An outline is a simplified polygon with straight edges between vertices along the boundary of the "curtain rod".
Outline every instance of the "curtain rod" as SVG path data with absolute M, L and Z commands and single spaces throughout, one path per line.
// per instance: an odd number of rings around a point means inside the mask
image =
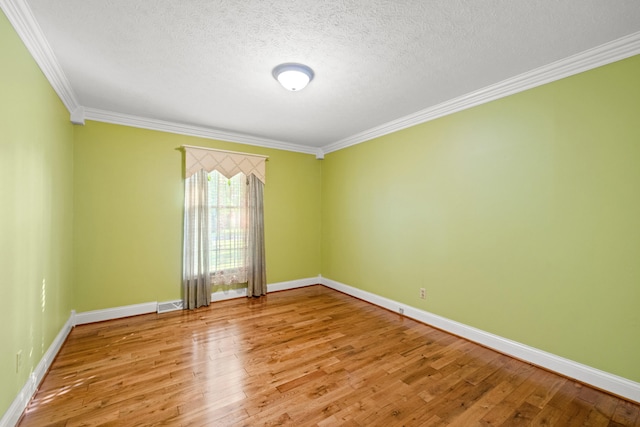
M 232 154 L 247 155 L 249 156 L 260 157 L 267 159 L 270 157 L 266 155 L 264 155 L 241 152 L 226 150 L 211 148 L 207 147 L 203 147 L 188 145 L 182 145 L 181 148 L 190 148 L 204 150 L 220 152 Z

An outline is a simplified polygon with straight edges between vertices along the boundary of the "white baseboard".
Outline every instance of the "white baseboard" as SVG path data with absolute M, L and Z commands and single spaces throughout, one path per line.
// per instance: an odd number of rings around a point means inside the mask
M 44 355 L 24 386 L 0 420 L 0 427 L 12 427 L 16 425 L 27 406 L 73 327 L 77 325 L 92 323 L 138 315 L 157 312 L 158 302 L 148 302 L 133 305 L 76 313 L 72 311 L 69 318 Z M 272 292 L 308 286 L 321 283 L 321 276 L 304 279 L 268 284 L 268 291 Z M 234 290 L 212 293 L 212 301 L 220 301 L 235 298 L 246 297 L 246 287 Z
M 139 304 L 111 308 L 77 313 L 75 316 L 75 325 L 79 325 L 98 322 L 149 313 L 157 312 L 158 302 L 148 302 Z M 295 280 L 291 281 L 268 284 L 268 291 L 272 292 L 313 285 L 314 284 L 320 284 L 321 276 Z M 211 294 L 211 302 L 220 301 L 236 298 L 246 297 L 246 288 L 242 288 L 215 292 Z
M 322 277 L 320 281 L 323 285 L 395 312 L 403 311 L 403 315 L 416 320 L 498 351 L 505 354 L 560 374 L 632 401 L 640 403 L 640 383 L 635 382 L 553 354 L 498 336 L 464 324 L 394 301 L 360 289 L 352 287 L 330 279 Z
M 300 279 L 291 281 L 275 283 L 268 285 L 268 292 L 274 292 L 292 289 L 309 286 L 317 284 L 321 284 L 321 276 L 316 276 L 318 277 L 313 277 L 304 279 Z
M 79 325 L 104 321 L 150 313 L 155 313 L 157 310 L 157 302 L 149 302 L 138 304 L 118 307 L 91 311 L 77 313 L 75 316 L 75 325 Z
M 402 308 L 405 316 L 430 325 L 511 356 L 636 402 L 640 402 L 640 383 L 635 382 L 552 354 L 472 327 L 341 283 L 319 276 L 312 278 L 269 284 L 267 289 L 272 292 L 320 284 L 395 312 Z M 0 427 L 11 427 L 16 425 L 22 413 L 37 389 L 71 330 L 73 326 L 137 315 L 156 312 L 157 302 L 146 303 L 80 313 L 72 311 L 70 316 L 11 405 L 0 420 Z M 236 290 L 212 294 L 212 301 L 219 301 L 246 296 L 246 287 Z
M 211 294 L 211 302 L 215 302 L 244 297 L 246 297 L 247 292 L 247 288 L 246 287 L 242 288 L 234 289 L 218 291 Z
M 310 286 L 316 284 L 321 284 L 321 276 L 290 281 L 267 284 L 268 292 L 274 292 L 302 287 Z M 211 301 L 214 302 L 243 297 L 246 297 L 247 287 L 229 290 L 218 291 L 211 294 Z
M 52 363 L 73 327 L 75 323 L 75 312 L 71 311 L 70 317 L 64 325 L 43 356 L 33 372 L 30 375 L 27 381 L 14 400 L 0 420 L 0 427 L 12 427 L 16 425 L 26 407 L 37 390 L 40 383 L 48 371 Z

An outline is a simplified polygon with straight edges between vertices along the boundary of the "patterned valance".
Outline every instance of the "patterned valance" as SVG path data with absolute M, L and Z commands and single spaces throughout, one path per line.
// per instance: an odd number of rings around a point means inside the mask
M 241 172 L 247 176 L 254 174 L 261 182 L 266 183 L 265 169 L 266 171 L 265 163 L 267 156 L 256 155 L 201 147 L 185 146 L 181 146 L 185 151 L 185 178 L 188 178 L 201 169 L 211 172 L 215 170 L 229 179 Z

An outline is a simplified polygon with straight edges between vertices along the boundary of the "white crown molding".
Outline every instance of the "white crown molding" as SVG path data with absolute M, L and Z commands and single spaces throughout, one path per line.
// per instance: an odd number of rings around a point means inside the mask
M 128 126 L 171 133 L 205 138 L 238 143 L 267 148 L 318 155 L 318 149 L 315 147 L 310 147 L 297 144 L 262 138 L 244 134 L 217 130 L 211 128 L 201 127 L 172 122 L 113 112 L 91 108 L 84 108 L 84 119 Z
M 84 118 L 99 121 L 135 127 L 206 138 L 315 155 L 317 159 L 324 159 L 325 154 L 442 117 L 479 105 L 599 67 L 636 55 L 640 53 L 640 31 L 580 53 L 486 87 L 362 132 L 319 148 L 236 133 L 141 117 L 88 108 L 84 109 Z
M 27 3 L 23 0 L 0 0 L 0 6 L 16 31 L 47 79 L 66 107 L 69 112 L 75 111 L 79 106 L 76 96 L 67 78 L 59 64 L 39 25 L 35 19 L 31 10 Z
M 16 426 L 22 414 L 36 392 L 39 386 L 72 329 L 75 325 L 75 313 L 72 309 L 70 316 L 39 362 L 34 371 L 30 374 L 28 379 L 23 387 L 11 404 L 0 420 L 0 427 Z
M 576 74 L 639 54 L 640 50 L 640 32 L 635 33 L 492 85 L 356 134 L 319 148 L 208 128 L 123 114 L 90 108 L 81 106 L 71 86 L 41 30 L 28 5 L 24 0 L 0 0 L 0 6 L 31 54 L 70 113 L 71 122 L 75 124 L 83 124 L 86 119 L 178 134 L 195 136 L 256 146 L 315 155 L 317 159 L 323 159 L 325 154 L 335 151 L 451 114 Z
M 455 335 L 469 340 L 507 355 L 560 374 L 632 401 L 640 403 L 640 383 L 635 382 L 553 354 L 484 331 L 402 303 L 323 277 L 320 282 L 325 286 L 394 312 L 401 312 L 405 316 Z
M 72 111 L 70 115 L 70 119 L 71 123 L 78 125 L 84 125 L 85 123 L 85 111 L 84 107 L 80 106 L 79 106 L 74 110 Z
M 70 114 L 70 121 L 75 124 L 83 124 L 86 119 L 147 129 L 200 137 L 244 144 L 321 156 L 322 152 L 317 148 L 242 134 L 141 117 L 84 107 L 80 105 L 75 94 L 54 53 L 45 37 L 30 8 L 24 0 L 0 0 L 0 6 L 21 39 L 53 88 L 60 98 Z
M 631 57 L 640 53 L 640 31 L 530 71 L 431 107 L 359 133 L 322 147 L 322 151 L 326 154 L 426 122 L 520 92 L 624 59 Z

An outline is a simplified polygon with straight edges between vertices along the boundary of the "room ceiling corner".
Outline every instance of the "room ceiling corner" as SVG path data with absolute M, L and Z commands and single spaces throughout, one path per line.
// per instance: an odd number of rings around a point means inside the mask
M 0 0 L 0 6 L 23 42 L 63 103 L 69 112 L 71 114 L 80 107 L 73 89 L 40 27 L 37 22 L 33 14 L 29 5 L 23 0 Z
M 186 3 L 159 0 L 153 3 L 124 0 L 89 2 L 82 0 L 0 0 L 1 7 L 77 124 L 87 119 L 311 154 L 319 158 L 327 153 L 605 64 L 639 54 L 640 2 L 586 0 L 513 2 L 506 0 L 489 0 L 481 5 L 473 1 L 395 2 L 384 0 L 330 0 L 326 2 L 270 0 L 240 4 L 232 0 L 196 0 Z M 305 90 L 292 93 L 282 88 L 272 76 L 273 67 L 286 62 L 300 62 L 312 67 L 316 76 Z

